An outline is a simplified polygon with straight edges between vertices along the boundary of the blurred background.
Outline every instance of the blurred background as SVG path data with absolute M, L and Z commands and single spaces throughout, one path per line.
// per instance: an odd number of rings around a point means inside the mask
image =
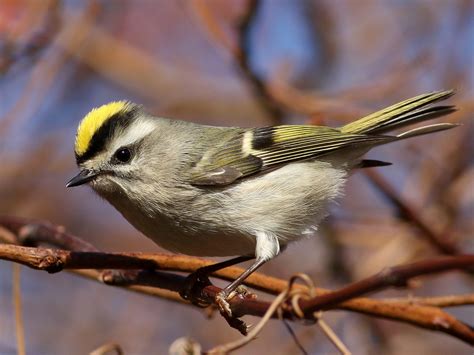
M 369 154 L 371 158 L 394 162 L 393 166 L 376 169 L 377 179 L 392 187 L 403 201 L 414 208 L 434 232 L 465 252 L 473 252 L 474 188 L 473 146 L 474 76 L 474 2 L 467 0 L 357 0 L 269 0 L 265 1 L 231 0 L 153 1 L 4 0 L 0 1 L 0 213 L 44 219 L 60 225 L 105 251 L 163 251 L 134 229 L 113 208 L 95 196 L 87 187 L 66 190 L 65 181 L 76 173 L 73 145 L 77 124 L 91 108 L 112 100 L 125 99 L 141 103 L 153 114 L 209 124 L 235 126 L 262 126 L 280 123 L 305 123 L 339 125 L 398 101 L 428 91 L 455 88 L 458 94 L 450 101 L 460 109 L 444 121 L 463 123 L 462 128 L 378 148 Z M 52 275 L 22 268 L 22 288 L 27 352 L 31 354 L 84 354 L 107 342 L 116 341 L 130 354 L 166 354 L 171 343 L 180 336 L 191 336 L 206 348 L 240 337 L 219 315 L 209 320 L 203 311 L 88 281 L 64 272 Z M 289 247 L 286 252 L 261 270 L 284 279 L 297 272 L 305 272 L 321 287 L 336 288 L 387 267 L 437 255 L 441 252 L 399 211 L 364 172 L 356 172 L 350 179 L 344 196 L 314 238 Z M 352 313 L 330 311 L 323 317 L 355 354 L 470 354 L 472 349 L 452 337 L 402 324 Z M 472 291 L 473 282 L 466 275 L 451 273 L 422 279 L 409 290 L 383 292 L 375 296 L 390 297 L 457 294 Z M 0 354 L 16 354 L 13 310 L 11 264 L 0 260 Z M 258 339 L 236 353 L 292 354 L 299 351 L 284 326 L 276 320 L 267 325 Z M 332 354 L 337 352 L 316 326 L 292 325 L 302 345 L 310 354 Z M 472 325 L 473 309 L 459 308 L 448 311 Z M 259 321 L 247 316 L 249 324 Z

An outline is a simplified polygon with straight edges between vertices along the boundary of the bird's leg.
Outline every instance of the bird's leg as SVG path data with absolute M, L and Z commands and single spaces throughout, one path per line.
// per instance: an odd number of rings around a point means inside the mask
M 220 312 L 227 318 L 232 318 L 232 313 L 229 304 L 227 300 L 233 298 L 233 293 L 244 280 L 266 262 L 280 253 L 280 245 L 277 237 L 274 233 L 268 232 L 258 231 L 255 233 L 256 237 L 256 245 L 255 249 L 256 261 L 235 280 L 220 292 L 216 297 L 216 302 L 219 307 Z
M 200 304 L 197 302 L 195 302 L 196 299 L 195 294 L 198 292 L 192 292 L 198 289 L 198 285 L 200 290 L 201 288 L 211 284 L 208 278 L 208 276 L 214 272 L 233 265 L 250 260 L 254 258 L 254 256 L 240 256 L 225 261 L 203 267 L 190 274 L 186 279 L 183 289 L 180 292 L 181 297 L 185 299 L 190 300 L 194 303 Z
M 215 301 L 218 306 L 220 311 L 228 320 L 232 318 L 232 313 L 229 304 L 227 300 L 233 297 L 233 292 L 242 284 L 244 280 L 266 262 L 280 253 L 280 246 L 279 241 L 276 235 L 270 232 L 256 231 L 256 247 L 255 249 L 256 261 L 237 278 L 221 291 L 217 295 Z M 199 282 L 199 290 L 206 286 L 211 284 L 207 275 L 224 268 L 242 262 L 255 258 L 252 256 L 241 256 L 226 261 L 204 267 L 197 270 L 186 278 L 187 280 L 180 294 L 183 298 L 188 299 L 195 303 L 198 298 L 199 292 L 192 292 L 197 289 L 196 287 Z M 203 303 L 196 303 L 203 306 Z
M 236 279 L 226 287 L 220 292 L 218 294 L 215 299 L 221 313 L 225 312 L 227 316 L 231 317 L 232 313 L 228 302 L 226 301 L 232 297 L 232 293 L 242 284 L 244 280 L 266 262 L 268 260 L 261 258 L 257 258 L 257 260 Z

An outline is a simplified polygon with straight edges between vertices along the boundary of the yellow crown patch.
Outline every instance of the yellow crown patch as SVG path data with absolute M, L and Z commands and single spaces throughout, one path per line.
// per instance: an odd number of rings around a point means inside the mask
M 93 109 L 84 117 L 79 126 L 77 132 L 75 144 L 75 152 L 79 157 L 86 152 L 89 146 L 91 140 L 95 132 L 111 117 L 115 114 L 121 111 L 127 111 L 130 105 L 129 101 L 115 101 Z

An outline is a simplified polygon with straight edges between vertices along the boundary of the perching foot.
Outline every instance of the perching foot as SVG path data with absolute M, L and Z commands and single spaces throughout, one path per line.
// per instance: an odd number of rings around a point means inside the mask
M 198 269 L 194 272 L 187 276 L 183 287 L 179 293 L 181 297 L 200 307 L 206 307 L 210 304 L 204 300 L 200 298 L 201 290 L 205 287 L 211 285 L 211 283 L 206 273 Z
M 232 312 L 228 301 L 235 297 L 235 296 L 248 297 L 251 295 L 245 286 L 239 285 L 233 292 L 227 293 L 225 289 L 220 292 L 216 295 L 215 301 L 221 314 L 222 314 L 228 317 L 233 317 Z
M 232 312 L 229 304 L 227 300 L 231 298 L 232 297 L 228 297 L 233 294 L 227 295 L 227 293 L 223 291 L 221 291 L 216 295 L 215 300 L 216 303 L 221 314 L 226 317 L 232 317 Z

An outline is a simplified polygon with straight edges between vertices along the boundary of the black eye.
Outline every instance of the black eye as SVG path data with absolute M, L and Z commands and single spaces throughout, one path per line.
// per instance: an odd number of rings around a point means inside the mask
M 122 163 L 126 163 L 130 161 L 132 154 L 129 148 L 123 147 L 124 148 L 120 148 L 115 152 L 114 157 L 116 160 Z

